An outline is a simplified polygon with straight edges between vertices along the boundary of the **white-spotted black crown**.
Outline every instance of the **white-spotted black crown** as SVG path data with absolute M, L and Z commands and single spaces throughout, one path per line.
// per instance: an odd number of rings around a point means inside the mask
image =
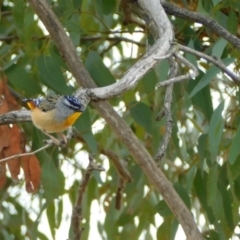
M 64 101 L 65 105 L 66 105 L 71 109 L 73 110 L 82 112 L 83 111 L 83 107 L 79 99 L 73 96 L 66 95 L 68 96 L 64 96 Z

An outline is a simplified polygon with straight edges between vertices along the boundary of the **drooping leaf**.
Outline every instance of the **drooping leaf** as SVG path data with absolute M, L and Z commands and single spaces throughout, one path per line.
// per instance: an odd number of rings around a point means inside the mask
M 42 166 L 42 179 L 41 177 L 44 192 L 44 196 L 45 196 L 47 201 L 50 202 L 54 199 L 55 199 L 62 195 L 64 191 L 64 178 L 62 172 L 58 169 L 56 167 L 50 157 L 48 160 L 47 158 Z
M 191 92 L 189 97 L 191 98 L 198 92 L 212 81 L 215 76 L 220 72 L 220 69 L 214 66 L 211 66 L 200 80 L 198 84 L 196 86 Z M 228 58 L 221 61 L 227 66 L 233 62 L 234 60 L 234 58 Z
M 218 165 L 216 162 L 210 169 L 209 173 L 207 177 L 207 202 L 208 206 L 212 206 L 215 202 L 217 196 L 217 192 L 218 174 Z
M 103 62 L 103 60 L 99 55 L 97 52 L 91 51 L 90 51 L 88 55 L 86 60 L 85 65 L 91 76 L 96 83 L 99 87 L 109 85 L 115 82 L 115 80 L 114 78 L 107 67 L 105 65 Z
M 133 102 L 130 107 L 130 111 L 131 115 L 136 122 L 145 128 L 146 131 L 151 134 L 152 132 L 152 113 L 149 107 L 145 104 L 141 102 Z
M 233 139 L 233 140 L 230 147 L 229 154 L 229 158 L 228 156 L 230 164 L 234 164 L 236 160 L 240 153 L 239 143 L 240 141 L 240 124 L 237 129 L 237 131 L 234 138 Z
M 57 61 L 55 61 L 52 57 L 46 56 L 40 56 L 38 59 L 38 65 L 39 73 L 43 82 L 49 87 L 56 92 L 64 95 L 72 93 L 70 88 L 67 85 L 62 72 L 61 70 L 61 66 L 59 65 Z
M 214 45 L 212 50 L 212 54 L 214 57 L 221 58 L 223 52 L 227 44 L 227 41 L 224 39 L 220 38 Z
M 13 86 L 20 90 L 25 94 L 28 96 L 32 96 L 37 95 L 41 93 L 41 89 L 37 82 L 33 79 L 31 77 L 26 71 L 25 69 L 18 65 L 13 65 L 5 71 L 7 77 L 12 85 Z
M 217 157 L 222 136 L 223 132 L 224 124 L 224 120 L 222 117 L 222 113 L 224 106 L 224 102 L 221 102 L 214 112 L 211 118 L 211 119 L 209 127 L 209 133 L 208 137 L 209 145 L 209 152 L 211 153 L 211 157 L 213 162 L 216 161 L 216 157 Z

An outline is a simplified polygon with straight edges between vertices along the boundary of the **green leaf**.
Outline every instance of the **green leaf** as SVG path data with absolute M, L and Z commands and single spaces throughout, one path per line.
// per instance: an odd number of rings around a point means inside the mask
M 236 163 L 230 164 L 230 169 L 232 176 L 233 180 L 237 179 L 239 177 L 240 173 L 240 156 L 239 154 L 237 158 L 235 162 Z
M 212 1 L 206 0 L 202 0 L 201 3 L 202 1 L 202 5 L 205 10 L 205 11 L 210 12 L 211 12 L 211 11 L 213 7 Z
M 230 147 L 229 154 L 229 158 L 228 156 L 230 164 L 234 164 L 236 160 L 240 153 L 240 149 L 239 145 L 240 141 L 240 124 L 237 129 L 237 131 L 232 141 L 232 143 Z
M 151 94 L 152 97 L 154 95 L 152 94 L 155 90 L 155 87 L 157 83 L 157 80 L 155 72 L 152 69 L 151 71 L 144 75 L 140 83 L 143 89 L 143 93 L 144 92 L 147 94 Z
M 56 204 L 57 204 L 57 208 L 56 223 L 56 228 L 59 228 L 62 221 L 63 206 L 63 200 L 62 198 L 58 200 Z
M 66 83 L 65 79 L 61 70 L 61 66 L 59 64 L 54 58 L 47 56 L 40 56 L 38 59 L 38 67 L 41 78 L 43 82 L 44 83 L 53 90 L 58 93 L 63 94 L 71 94 L 72 92 L 71 88 L 68 87 Z
M 102 1 L 97 1 L 99 5 L 100 3 L 102 10 L 105 15 L 107 15 L 111 13 L 115 10 L 117 2 L 116 0 L 110 0 L 112 1 L 106 0 L 100 0 Z
M 40 209 L 38 210 L 38 214 L 36 219 L 31 226 L 32 227 L 28 230 L 30 230 L 30 234 L 32 239 L 37 239 L 38 230 L 39 220 L 41 218 L 43 211 L 47 208 L 48 204 L 48 202 L 43 203 L 41 206 L 39 206 Z
M 206 206 L 207 205 L 206 192 L 206 186 L 205 182 L 206 177 L 206 173 L 201 171 L 200 172 L 199 168 L 195 176 L 194 183 L 195 190 L 198 197 L 201 203 Z
M 191 98 L 198 92 L 212 81 L 212 80 L 221 70 L 218 68 L 214 66 L 211 66 L 200 80 L 199 82 L 191 92 L 189 97 Z M 228 58 L 221 61 L 227 66 L 232 63 L 235 59 L 233 58 Z
M 210 169 L 209 173 L 207 177 L 207 204 L 208 206 L 212 206 L 215 202 L 217 194 L 217 190 L 218 176 L 218 165 L 216 162 Z
M 192 103 L 194 107 L 202 112 L 207 120 L 210 121 L 212 115 L 213 109 L 212 100 L 211 96 L 210 89 L 209 85 L 207 85 L 193 96 L 191 99 Z M 203 76 L 203 74 L 201 74 L 196 80 L 192 80 L 188 82 L 188 86 L 187 89 L 190 94 L 194 88 L 199 84 L 201 76 Z
M 179 184 L 180 183 L 175 183 L 174 186 L 174 188 L 181 198 L 186 205 L 190 210 L 191 206 L 191 202 L 189 196 L 187 192 L 184 188 L 184 187 Z
M 224 50 L 227 44 L 227 41 L 225 39 L 221 38 L 214 44 L 214 45 L 212 49 L 212 56 L 216 57 L 220 59 L 222 56 Z
M 211 158 L 213 162 L 216 161 L 216 158 L 218 154 L 220 142 L 221 142 L 223 132 L 224 124 L 224 120 L 222 117 L 222 113 L 224 106 L 224 102 L 221 102 L 214 112 L 211 118 L 210 124 L 209 127 L 209 139 L 208 137 L 209 143 L 209 151 L 211 154 Z
M 78 119 L 75 124 L 75 125 L 77 129 L 88 145 L 92 153 L 97 153 L 97 145 L 96 141 L 92 132 L 91 125 L 92 124 L 91 122 L 90 115 L 88 110 L 86 110 Z
M 186 190 L 187 192 L 191 192 L 192 190 L 193 182 L 196 172 L 197 169 L 196 166 L 192 166 L 187 172 L 186 177 Z
M 41 178 L 45 196 L 47 201 L 50 202 L 54 199 L 58 198 L 60 196 L 64 193 L 64 177 L 61 171 L 58 169 L 56 167 L 50 157 L 49 159 L 45 159 L 45 161 L 43 165 L 42 166 L 42 178 Z
M 19 29 L 20 30 L 23 28 L 24 16 L 25 4 L 27 3 L 24 3 L 20 0 L 15 0 L 14 2 L 13 15 L 15 23 L 15 24 Z M 19 31 L 19 32 L 23 32 L 21 31 Z
M 47 212 L 46 210 L 48 222 L 52 236 L 53 240 L 55 237 L 56 226 L 55 215 L 55 205 L 53 201 L 50 203 L 49 204 L 47 208 Z
M 145 128 L 148 133 L 152 134 L 152 112 L 149 107 L 145 104 L 141 102 L 132 102 L 130 106 L 130 111 L 131 115 L 136 122 Z
M 157 232 L 157 238 L 155 239 L 168 240 L 169 240 L 171 236 L 171 224 L 169 220 L 167 220 L 169 221 L 165 220 L 158 229 Z
M 213 5 L 215 6 L 221 2 L 223 1 L 221 0 L 212 0 Z
M 83 0 L 72 0 L 74 10 L 75 9 L 81 9 L 82 1 Z
M 115 80 L 108 68 L 104 64 L 102 59 L 98 53 L 94 51 L 90 51 L 88 55 L 86 60 L 85 65 L 91 76 L 96 83 L 99 87 L 104 86 L 106 86 L 114 83 L 115 81 Z
M 227 24 L 227 28 L 229 31 L 230 32 L 235 35 L 236 33 L 237 35 L 238 25 L 238 17 L 235 12 L 235 8 L 234 10 L 230 10 L 229 15 L 228 13 Z
M 208 135 L 206 134 L 201 134 L 198 139 L 198 144 L 197 146 L 199 158 L 200 159 L 199 166 L 200 166 L 202 170 L 205 162 L 205 159 L 207 151 L 207 139 Z
M 228 226 L 232 231 L 234 228 L 233 220 L 232 205 L 232 200 L 230 196 L 230 192 L 226 190 L 226 186 L 220 185 L 219 183 L 218 188 L 220 191 L 222 198 L 223 202 L 223 206 L 226 219 L 226 221 L 228 225 Z
M 35 80 L 31 78 L 29 74 L 27 74 L 26 70 L 21 67 L 22 66 L 17 65 L 13 65 L 5 71 L 6 74 L 8 79 L 12 85 L 22 91 L 23 91 L 23 93 L 29 96 L 32 96 L 37 95 L 41 93 L 41 89 L 39 85 L 35 82 Z
M 215 218 L 213 214 L 213 212 L 207 205 L 207 194 L 206 190 L 207 176 L 206 172 L 202 171 L 198 169 L 198 170 L 195 176 L 194 182 L 194 186 L 196 194 L 198 198 L 205 210 L 208 216 L 210 223 L 214 223 L 215 222 Z
M 171 238 L 169 239 L 174 240 L 175 240 L 175 238 L 178 228 L 179 224 L 177 220 L 175 219 L 172 220 L 171 229 Z
M 172 216 L 172 213 L 170 209 L 164 200 L 161 200 L 154 208 L 157 213 L 158 213 L 163 217 Z

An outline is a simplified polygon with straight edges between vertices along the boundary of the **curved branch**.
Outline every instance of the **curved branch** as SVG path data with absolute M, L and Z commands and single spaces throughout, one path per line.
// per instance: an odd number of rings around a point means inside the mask
M 30 112 L 31 111 L 25 110 L 22 110 L 18 111 L 12 111 L 5 114 L 0 115 L 0 125 L 9 124 L 20 122 L 26 122 L 31 121 Z
M 143 5 L 138 10 L 140 15 L 144 15 L 144 18 L 147 19 L 148 25 L 150 25 L 155 36 L 157 40 L 147 53 L 125 73 L 123 77 L 118 81 L 116 83 L 106 87 L 91 89 L 89 91 L 91 99 L 98 101 L 99 100 L 104 100 L 110 98 L 116 97 L 120 95 L 124 92 L 135 86 L 140 79 L 162 59 L 168 51 L 170 49 L 174 36 L 172 27 L 162 7 L 157 1 L 153 1 L 149 4 L 151 8 L 144 6 L 144 0 L 139 1 L 139 5 Z
M 33 155 L 51 146 L 53 144 L 51 143 L 47 143 L 47 144 L 40 148 L 34 151 L 25 153 L 21 153 L 9 156 L 10 157 L 7 157 L 0 159 L 0 163 L 3 162 L 8 161 L 8 160 L 21 157 Z
M 134 134 L 130 128 L 120 117 L 114 110 L 108 102 L 103 101 L 93 104 L 100 114 L 112 128 L 123 142 L 131 154 L 141 167 L 149 179 L 161 194 L 180 223 L 182 225 L 188 239 L 203 239 L 193 219 L 193 216 L 174 189 L 171 183 L 166 178 L 161 169 L 158 168 L 155 162 L 148 152 L 139 140 Z M 95 85 L 89 74 L 81 63 L 72 43 L 64 31 L 55 15 L 44 0 L 29 0 L 29 1 L 44 24 L 58 47 L 75 79 L 84 87 L 95 87 Z M 165 13 L 160 16 L 159 11 L 163 13 L 162 8 L 158 0 L 152 0 L 150 5 L 148 0 L 139 0 L 143 10 L 146 9 L 146 15 L 142 17 L 146 20 L 149 12 L 159 16 L 159 22 L 168 21 Z M 155 10 L 151 8 L 154 1 L 154 7 L 157 6 Z M 159 35 L 164 32 L 160 32 L 163 29 L 158 29 Z M 146 21 L 149 26 L 153 21 Z
M 84 228 L 81 227 L 82 213 L 82 204 L 84 195 L 91 176 L 93 171 L 102 171 L 106 170 L 102 167 L 93 162 L 93 158 L 90 154 L 89 156 L 89 164 L 84 174 L 81 182 L 79 186 L 77 199 L 72 212 L 71 226 L 73 231 L 73 239 L 76 240 L 80 240 L 81 238 L 82 233 L 84 229 Z
M 164 116 L 166 116 L 166 132 L 160 145 L 155 156 L 155 162 L 156 160 L 159 166 L 160 162 L 164 156 L 167 148 L 168 146 L 172 131 L 173 124 L 172 119 L 171 108 L 172 102 L 172 98 L 173 84 L 170 84 L 167 88 L 166 90 L 163 108 L 161 110 L 156 119 L 158 121 Z M 173 78 L 177 75 L 178 71 L 178 65 L 176 61 L 175 61 L 173 57 L 172 56 L 169 60 L 170 65 L 169 78 Z
M 194 78 L 199 75 L 198 69 L 191 63 L 185 58 L 180 54 L 176 52 L 172 55 L 174 56 L 178 59 L 184 64 L 189 67 L 191 71 L 183 75 L 177 76 L 159 83 L 156 86 L 156 88 L 165 86 L 169 86 L 171 84 L 185 80 L 191 79 Z
M 190 48 L 179 44 L 179 50 L 190 53 L 194 55 L 204 59 L 210 62 L 219 68 L 232 79 L 235 83 L 239 84 L 240 82 L 240 77 L 237 75 L 232 71 L 225 66 L 223 62 L 219 59 L 214 58 L 203 53 Z
M 174 4 L 167 1 L 163 1 L 162 5 L 168 14 L 176 16 L 182 18 L 194 21 L 202 24 L 206 27 L 210 29 L 214 32 L 228 41 L 235 47 L 240 50 L 240 39 L 229 32 L 213 19 L 209 17 L 204 16 L 200 14 L 186 9 L 180 8 Z

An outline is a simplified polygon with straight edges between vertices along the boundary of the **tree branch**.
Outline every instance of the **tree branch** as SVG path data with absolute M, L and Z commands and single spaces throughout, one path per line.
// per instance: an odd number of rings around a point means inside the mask
M 167 86 L 164 103 L 163 107 L 157 117 L 158 118 L 155 119 L 159 121 L 164 115 L 166 118 L 166 132 L 163 138 L 162 142 L 159 147 L 157 153 L 155 157 L 155 160 L 159 166 L 160 164 L 160 162 L 164 156 L 169 143 L 170 138 L 171 136 L 173 123 L 172 122 L 171 106 L 172 102 L 172 96 L 173 84 L 171 84 Z M 169 60 L 170 66 L 169 78 L 173 78 L 177 75 L 178 71 L 178 65 L 176 61 L 175 61 L 173 57 L 172 56 Z
M 169 182 L 161 170 L 157 168 L 156 163 L 142 144 L 137 138 L 129 127 L 114 110 L 108 102 L 104 101 L 97 103 L 93 103 L 94 106 L 100 114 L 112 128 L 125 145 L 131 154 L 141 167 L 150 180 L 159 192 L 160 192 L 170 208 L 177 218 L 180 224 L 182 225 L 188 239 L 203 239 L 194 221 L 191 213 L 187 208 L 179 196 L 173 188 L 172 184 Z M 81 63 L 72 43 L 64 31 L 55 15 L 44 0 L 28 0 L 48 30 L 52 38 L 55 42 L 64 58 L 70 70 L 78 83 L 87 88 L 95 87 L 95 85 L 89 74 Z M 141 0 L 139 2 L 142 8 L 146 10 L 146 14 L 143 18 L 146 20 L 151 19 L 151 17 L 147 18 L 149 14 L 154 16 L 158 16 L 157 20 L 159 24 L 169 22 L 158 0 L 152 0 L 150 5 L 148 0 Z M 163 32 L 161 26 L 157 31 L 159 35 Z M 171 29 L 170 22 L 166 25 Z M 153 21 L 147 21 L 149 26 Z M 150 68 L 145 65 L 145 70 Z M 169 43 L 162 43 L 168 46 Z M 154 47 L 151 51 L 155 51 Z
M 0 159 L 0 163 L 3 162 L 7 161 L 14 158 L 17 158 L 25 156 L 33 155 L 51 146 L 52 145 L 53 145 L 52 141 L 51 143 L 48 143 L 42 147 L 34 151 L 25 153 L 21 153 L 17 154 L 4 158 Z
M 31 121 L 30 112 L 29 110 L 21 110 L 19 111 L 12 111 L 5 114 L 0 115 L 0 125 L 15 123 L 20 122 L 26 122 Z
M 176 16 L 182 18 L 197 22 L 202 24 L 206 27 L 210 29 L 215 33 L 224 38 L 232 44 L 235 48 L 240 49 L 240 39 L 234 35 L 229 32 L 213 19 L 209 17 L 204 16 L 200 14 L 186 9 L 180 8 L 174 4 L 169 2 L 170 1 L 164 1 L 158 0 L 161 1 L 164 8 L 168 14 Z
M 179 50 L 190 53 L 194 55 L 204 59 L 210 62 L 219 68 L 232 79 L 235 83 L 239 84 L 240 82 L 240 77 L 237 75 L 232 71 L 225 66 L 223 62 L 219 59 L 214 58 L 208 55 L 190 48 L 179 44 Z
M 172 79 L 166 80 L 157 84 L 156 87 L 157 88 L 165 86 L 169 86 L 171 84 L 185 80 L 191 79 L 197 77 L 199 73 L 197 68 L 185 58 L 180 54 L 176 52 L 172 54 L 184 64 L 191 69 L 190 70 L 190 71 L 186 74 L 171 78 Z
M 84 194 L 89 181 L 91 176 L 91 173 L 95 170 L 100 171 L 104 171 L 104 168 L 100 166 L 95 164 L 93 161 L 93 158 L 90 154 L 89 156 L 89 164 L 83 176 L 80 186 L 79 185 L 78 196 L 75 205 L 72 212 L 72 220 L 71 224 L 73 232 L 74 238 L 73 236 L 73 240 L 80 240 L 83 229 L 80 225 L 82 218 L 82 203 Z
M 156 41 L 149 51 L 128 70 L 121 79 L 114 84 L 105 87 L 92 89 L 88 90 L 92 99 L 97 101 L 106 99 L 116 97 L 120 95 L 136 85 L 139 80 L 162 59 L 171 47 L 172 42 L 174 37 L 172 27 L 163 9 L 157 1 L 151 1 L 151 9 L 147 8 L 139 8 L 138 12 L 146 18 L 148 22 L 152 29 L 156 38 Z M 146 11 L 151 11 L 151 15 L 150 12 L 146 13 Z M 144 2 L 145 1 L 139 1 L 139 3 Z M 135 11 L 138 10 L 134 6 Z M 161 32 L 161 37 L 159 36 Z

